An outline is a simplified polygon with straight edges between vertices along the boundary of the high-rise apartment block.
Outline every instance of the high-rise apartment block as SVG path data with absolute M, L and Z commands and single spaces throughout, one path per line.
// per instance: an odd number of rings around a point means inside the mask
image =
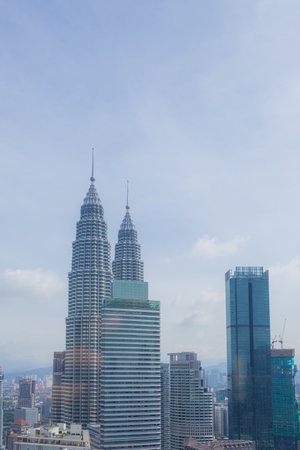
M 274 445 L 276 450 L 296 450 L 299 430 L 297 404 L 295 394 L 295 377 L 297 370 L 294 360 L 295 354 L 295 349 L 279 349 L 273 348 L 271 350 L 272 372 L 272 386 L 273 408 Z
M 137 240 L 137 233 L 130 217 L 128 203 L 127 210 L 119 231 L 118 242 L 115 249 L 115 259 L 113 263 L 114 280 L 112 286 L 112 298 L 105 299 L 101 314 L 102 320 L 101 348 L 102 360 L 101 364 L 100 431 L 100 449 L 106 449 L 134 448 L 139 449 L 160 449 L 160 331 L 160 305 L 158 301 L 148 300 L 148 284 L 143 279 L 143 264 L 141 260 L 140 247 Z
M 274 449 L 272 419 L 272 390 L 271 367 L 270 340 L 269 287 L 268 272 L 263 270 L 263 267 L 236 267 L 234 272 L 228 271 L 225 276 L 226 284 L 227 349 L 228 373 L 229 419 L 229 439 L 247 439 L 255 441 L 257 450 Z
M 19 385 L 18 405 L 18 409 L 23 407 L 28 408 L 34 408 L 35 404 L 35 387 L 36 383 L 35 380 L 25 378 L 20 380 Z
M 213 440 L 213 399 L 212 394 L 206 386 L 203 371 L 201 366 L 201 362 L 197 360 L 197 354 L 192 352 L 183 352 L 179 353 L 170 353 L 170 448 L 173 450 L 182 450 L 186 438 L 192 437 L 201 442 L 209 441 Z
M 170 369 L 168 363 L 161 363 L 161 450 L 170 450 Z

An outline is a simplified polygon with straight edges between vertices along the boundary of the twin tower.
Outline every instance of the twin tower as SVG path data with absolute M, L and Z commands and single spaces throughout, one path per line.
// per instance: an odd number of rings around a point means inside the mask
M 52 422 L 77 423 L 89 428 L 93 439 L 94 447 L 102 449 L 131 448 L 160 449 L 160 302 L 148 300 L 148 283 L 144 282 L 144 270 L 140 246 L 137 239 L 137 232 L 131 219 L 127 202 L 126 213 L 120 228 L 111 271 L 111 258 L 103 207 L 95 187 L 95 179 L 92 174 L 89 190 L 82 204 L 72 254 L 72 267 L 69 278 L 68 315 L 66 319 L 66 351 L 54 353 L 52 405 Z

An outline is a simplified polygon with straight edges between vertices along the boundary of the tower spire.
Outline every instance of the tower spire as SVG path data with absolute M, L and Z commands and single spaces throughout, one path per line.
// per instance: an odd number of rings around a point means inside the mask
M 92 174 L 90 180 L 93 183 L 95 181 L 94 172 L 94 148 L 92 148 Z
M 127 180 L 127 198 L 126 209 L 128 210 L 130 209 L 129 202 L 129 180 Z

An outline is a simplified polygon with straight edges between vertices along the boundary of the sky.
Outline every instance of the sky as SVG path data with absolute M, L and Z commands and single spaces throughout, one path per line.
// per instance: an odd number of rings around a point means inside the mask
M 130 198 L 131 214 L 137 229 L 151 298 L 161 301 L 162 360 L 167 361 L 167 352 L 196 351 L 205 366 L 226 360 L 224 273 L 238 265 L 259 265 L 270 271 L 271 336 L 280 335 L 286 318 L 285 345 L 295 347 L 300 362 L 299 310 L 300 288 L 300 151 L 300 58 L 300 4 L 298 0 L 112 0 L 31 0 L 0 1 L 0 221 L 0 361 L 6 372 L 51 366 L 53 352 L 64 349 L 67 300 L 67 276 L 71 262 L 71 248 L 82 201 L 88 189 L 91 170 L 91 148 L 95 147 L 95 166 L 96 186 L 104 208 L 113 255 L 119 227 L 125 213 L 126 180 L 130 180 Z

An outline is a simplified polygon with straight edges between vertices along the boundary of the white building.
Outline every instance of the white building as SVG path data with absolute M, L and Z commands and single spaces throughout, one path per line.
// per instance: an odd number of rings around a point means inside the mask
M 179 353 L 170 353 L 170 446 L 171 450 L 182 450 L 185 439 L 191 437 L 196 439 L 201 442 L 212 441 L 214 437 L 213 432 L 213 395 L 205 385 L 204 374 L 201 366 L 201 362 L 197 360 L 197 354 L 192 352 L 183 352 Z
M 43 426 L 36 428 L 29 428 L 25 434 L 17 436 L 14 441 L 14 450 L 78 450 L 82 449 L 86 450 L 90 450 L 90 445 L 89 432 L 86 430 L 82 430 L 81 425 L 72 424 L 70 429 L 66 429 L 66 424 L 56 424 L 58 425 L 47 426 Z

